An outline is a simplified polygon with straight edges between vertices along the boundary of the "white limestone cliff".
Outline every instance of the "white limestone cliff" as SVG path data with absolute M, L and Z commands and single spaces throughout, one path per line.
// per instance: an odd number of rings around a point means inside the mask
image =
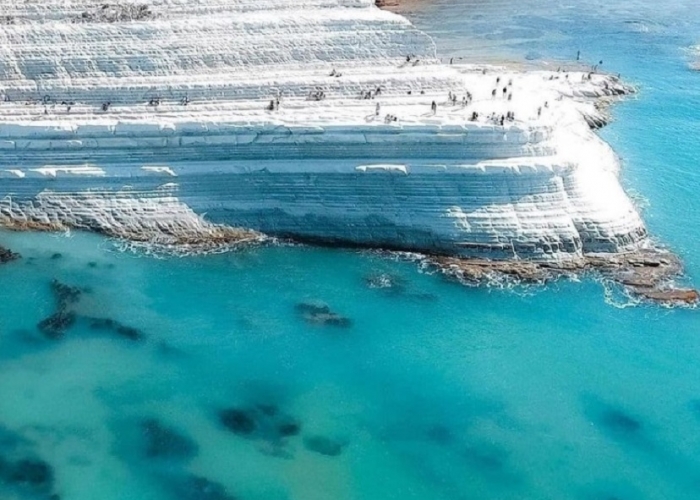
M 632 251 L 646 240 L 645 226 L 617 180 L 619 164 L 614 152 L 590 130 L 606 122 L 599 101 L 629 90 L 612 76 L 580 73 L 520 72 L 503 68 L 441 65 L 431 39 L 402 17 L 376 8 L 372 0 L 155 0 L 96 4 L 90 0 L 0 0 L 0 187 L 0 222 L 85 228 L 137 239 L 177 234 L 173 241 L 212 237 L 227 225 L 320 242 L 397 248 L 492 258 L 577 259 L 586 253 Z

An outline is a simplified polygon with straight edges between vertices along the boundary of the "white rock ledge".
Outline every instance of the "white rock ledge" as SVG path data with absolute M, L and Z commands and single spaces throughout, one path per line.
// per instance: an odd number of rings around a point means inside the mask
M 512 71 L 504 68 L 440 65 L 432 40 L 400 16 L 375 8 L 373 0 L 158 0 L 110 3 L 107 12 L 95 11 L 91 0 L 0 1 L 4 22 L 0 35 L 0 222 L 10 225 L 85 228 L 141 240 L 166 236 L 172 241 L 218 238 L 226 227 L 244 227 L 270 234 L 332 243 L 397 248 L 456 255 L 506 259 L 575 260 L 588 253 L 634 251 L 647 240 L 645 226 L 617 180 L 619 163 L 613 151 L 590 130 L 607 122 L 595 102 L 629 92 L 616 78 L 597 74 Z M 126 9 L 134 3 L 147 4 L 147 10 Z M 124 19 L 127 12 L 138 12 L 134 20 Z

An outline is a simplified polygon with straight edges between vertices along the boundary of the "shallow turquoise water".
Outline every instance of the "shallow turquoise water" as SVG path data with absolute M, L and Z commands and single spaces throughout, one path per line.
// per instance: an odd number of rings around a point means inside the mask
M 620 309 L 609 304 L 601 284 L 589 279 L 532 290 L 470 289 L 420 271 L 416 264 L 365 253 L 296 247 L 270 247 L 214 256 L 180 259 L 159 259 L 120 252 L 99 236 L 0 233 L 0 241 L 24 256 L 0 269 L 0 498 L 123 499 L 484 499 L 692 499 L 700 497 L 700 322 L 697 311 L 640 306 Z M 603 132 L 624 160 L 623 181 L 640 199 L 651 232 L 680 253 L 688 265 L 690 279 L 700 284 L 700 210 L 696 193 L 700 185 L 700 74 L 689 72 L 684 48 L 700 40 L 690 5 L 635 2 L 597 12 L 595 2 L 583 13 L 562 2 L 544 9 L 526 0 L 517 5 L 440 2 L 413 14 L 420 25 L 432 31 L 444 54 L 464 53 L 475 35 L 487 40 L 507 17 L 508 29 L 480 51 L 517 60 L 538 52 L 543 59 L 570 58 L 578 49 L 641 86 L 640 96 L 615 108 L 616 122 Z M 57 309 L 51 279 L 80 288 L 80 298 L 69 305 L 79 318 L 62 339 L 46 339 L 36 325 Z M 351 323 L 343 326 L 311 324 L 298 304 L 322 302 Z M 391 276 L 392 288 L 372 287 L 368 277 Z M 17 470 L 22 458 L 51 466 L 52 475 L 39 466 Z M 222 410 L 238 410 L 233 426 L 222 421 Z M 88 318 L 108 318 L 119 322 L 97 324 Z

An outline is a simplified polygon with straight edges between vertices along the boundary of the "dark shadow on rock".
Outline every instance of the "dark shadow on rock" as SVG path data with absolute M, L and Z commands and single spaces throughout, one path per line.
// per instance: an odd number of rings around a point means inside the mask
M 352 326 L 352 321 L 348 318 L 342 316 L 332 311 L 329 306 L 324 304 L 303 302 L 296 305 L 295 308 L 305 321 L 312 324 L 332 326 L 346 328 Z
M 341 455 L 344 449 L 347 445 L 348 442 L 319 435 L 314 435 L 310 436 L 305 436 L 303 440 L 305 448 L 311 451 L 325 456 L 334 457 Z
M 111 332 L 120 337 L 133 341 L 137 341 L 142 340 L 145 336 L 141 331 L 135 328 L 124 325 L 115 320 L 107 318 L 101 318 L 87 317 L 86 319 L 89 323 L 90 328 L 93 330 L 98 330 Z
M 186 459 L 191 458 L 197 455 L 199 447 L 192 439 L 181 434 L 176 430 L 163 424 L 159 420 L 152 418 L 144 420 L 141 424 L 141 428 L 145 446 L 144 450 L 146 457 L 151 458 L 180 459 Z
M 183 478 L 177 478 L 166 481 L 173 499 L 178 500 L 235 500 L 235 497 L 228 493 L 225 487 L 218 483 L 203 477 L 194 475 L 189 475 Z

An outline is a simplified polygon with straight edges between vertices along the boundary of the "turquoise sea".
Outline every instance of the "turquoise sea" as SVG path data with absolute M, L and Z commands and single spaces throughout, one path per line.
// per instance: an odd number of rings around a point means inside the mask
M 22 254 L 22 259 L 0 267 L 0 499 L 105 500 L 205 500 L 566 499 L 700 499 L 700 317 L 698 311 L 633 304 L 617 290 L 590 277 L 533 288 L 468 288 L 421 270 L 419 265 L 374 253 L 291 246 L 272 246 L 201 257 L 159 258 L 119 250 L 112 242 L 90 234 L 61 235 L 1 232 L 0 243 Z M 615 122 L 601 132 L 623 158 L 623 183 L 640 205 L 651 233 L 684 258 L 690 283 L 700 284 L 700 73 L 690 71 L 688 47 L 700 42 L 700 8 L 695 1 L 521 0 L 517 2 L 436 0 L 407 5 L 407 15 L 433 36 L 444 57 L 559 65 L 580 56 L 640 86 L 640 95 L 614 107 Z M 52 321 L 74 322 L 62 337 L 40 321 L 63 309 Z

